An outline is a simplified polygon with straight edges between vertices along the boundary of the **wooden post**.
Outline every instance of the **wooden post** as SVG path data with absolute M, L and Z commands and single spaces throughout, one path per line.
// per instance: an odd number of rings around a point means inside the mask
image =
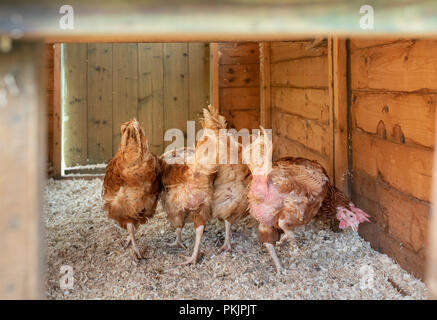
M 30 299 L 43 298 L 42 281 L 42 214 L 42 193 L 45 177 L 47 147 L 46 138 L 46 115 L 43 99 L 45 90 L 44 85 L 43 59 L 44 45 L 26 42 L 12 43 L 12 50 L 6 53 L 0 51 L 0 89 L 2 98 L 0 108 L 0 202 L 2 211 L 0 215 L 0 241 L 1 245 L 0 268 L 0 299 Z
M 432 196 L 431 217 L 429 225 L 428 237 L 428 241 L 427 270 L 426 279 L 429 290 L 429 298 L 433 300 L 437 300 L 437 208 L 436 204 L 437 198 L 437 174 L 436 170 L 437 166 L 437 154 L 435 150 L 434 155 L 434 166 L 433 183 Z M 437 139 L 437 129 L 434 133 Z
M 270 71 L 270 42 L 260 42 L 260 105 L 260 124 L 265 128 L 272 128 L 271 117 L 271 104 Z
M 213 106 L 217 106 L 220 110 L 219 99 L 219 58 L 220 60 L 219 44 L 217 43 L 211 43 L 210 48 L 211 59 L 210 57 L 211 65 L 211 103 Z
M 53 169 L 53 177 L 60 178 L 62 173 L 61 171 L 62 169 L 61 165 L 62 161 L 62 144 L 61 121 L 61 44 L 57 43 L 58 44 L 54 44 L 54 67 L 53 102 L 53 157 L 52 161 Z
M 328 39 L 328 56 L 329 78 L 329 95 L 333 120 L 333 133 L 332 140 L 333 154 L 332 161 L 335 184 L 339 189 L 349 195 L 349 187 L 348 174 L 349 170 L 348 165 L 348 116 L 347 93 L 347 61 L 346 40 L 335 37 Z

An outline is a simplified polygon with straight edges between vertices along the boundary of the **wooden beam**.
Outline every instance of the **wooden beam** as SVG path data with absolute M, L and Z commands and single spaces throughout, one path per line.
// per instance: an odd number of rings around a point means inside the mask
M 16 16 L 20 19 L 5 19 L 0 26 L 2 34 L 20 31 L 25 39 L 43 39 L 54 42 L 78 41 L 85 42 L 127 42 L 146 41 L 157 42 L 172 41 L 176 42 L 187 41 L 264 41 L 296 39 L 296 35 L 307 36 L 334 34 L 354 36 L 358 35 L 372 37 L 396 33 L 413 37 L 423 37 L 437 34 L 437 2 L 428 0 L 367 0 L 364 4 L 374 6 L 375 26 L 373 30 L 361 29 L 360 24 L 362 0 L 313 1 L 301 0 L 224 0 L 220 1 L 190 0 L 183 1 L 169 0 L 94 1 L 80 0 L 72 0 L 68 2 L 74 8 L 74 29 L 63 29 L 59 27 L 60 18 L 64 15 L 59 13 L 61 3 L 48 0 L 39 0 L 37 7 L 34 0 L 21 0 L 19 1 L 1 1 L 0 10 L 4 16 Z
M 44 97 L 43 45 L 29 42 L 18 42 L 12 44 L 12 50 L 6 53 L 0 51 L 0 89 L 4 98 L 0 110 L 0 200 L 2 211 L 0 215 L 0 241 L 1 245 L 0 272 L 0 299 L 32 299 L 43 298 L 42 281 L 42 209 L 42 192 L 45 181 L 46 167 L 47 131 L 45 105 L 43 101 Z
M 211 59 L 210 57 L 211 65 L 211 102 L 213 106 L 216 106 L 220 107 L 219 100 L 219 96 L 220 92 L 219 87 L 220 80 L 219 75 L 219 64 L 220 56 L 219 47 L 219 43 L 211 43 L 210 46 L 210 51 Z
M 349 173 L 348 162 L 348 115 L 347 92 L 347 61 L 346 40 L 338 37 L 328 38 L 328 57 L 329 79 L 329 92 L 331 107 L 333 118 L 332 128 L 333 132 L 332 141 L 333 154 L 332 161 L 335 184 L 338 188 L 349 195 L 349 181 L 348 177 Z
M 61 177 L 62 173 L 62 143 L 61 120 L 62 113 L 61 108 L 61 44 L 54 44 L 54 65 L 53 106 L 53 157 L 52 162 L 53 168 L 53 177 L 57 178 Z
M 434 151 L 434 172 L 433 176 L 432 199 L 432 204 L 431 217 L 429 226 L 428 237 L 428 242 L 427 269 L 426 279 L 429 290 L 429 298 L 433 300 L 437 300 L 437 208 L 436 204 L 437 198 L 437 174 L 435 168 L 437 168 L 437 153 Z M 435 135 L 437 139 L 437 131 L 435 131 Z
M 260 124 L 265 128 L 272 128 L 271 117 L 271 98 L 270 75 L 270 42 L 262 42 L 258 45 L 260 45 L 260 100 Z

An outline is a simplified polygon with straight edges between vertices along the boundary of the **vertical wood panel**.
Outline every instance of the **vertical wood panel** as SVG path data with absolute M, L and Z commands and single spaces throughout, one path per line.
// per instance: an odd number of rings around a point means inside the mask
M 118 43 L 113 45 L 113 122 L 112 128 L 113 132 L 113 138 L 112 149 L 113 155 L 118 149 L 121 137 L 120 130 L 121 124 L 133 118 L 138 116 L 138 48 L 138 44 L 120 44 Z
M 220 106 L 219 107 L 222 112 L 219 99 L 220 91 L 219 84 L 220 80 L 219 75 L 219 59 L 220 61 L 219 52 L 219 44 L 217 43 L 211 43 L 210 47 L 211 71 L 210 70 L 211 78 L 211 91 L 210 89 L 211 101 L 212 105 L 216 106 Z
M 202 109 L 206 107 L 209 103 L 209 81 L 207 81 L 209 78 L 209 43 L 189 43 L 189 116 L 189 120 L 196 120 L 196 131 L 201 128 L 199 119 L 202 115 Z
M 271 120 L 271 103 L 270 70 L 270 42 L 261 42 L 259 50 L 260 58 L 259 56 L 260 64 L 260 124 L 265 128 L 271 128 L 272 125 Z
M 166 43 L 164 46 L 164 112 L 165 131 L 172 128 L 180 128 L 186 136 L 186 122 L 188 119 L 188 102 L 188 43 Z M 164 146 L 168 146 L 169 142 L 164 142 Z
M 9 84 L 2 88 L 7 103 L 0 108 L 0 156 L 1 160 L 0 173 L 0 200 L 2 211 L 0 215 L 0 224 L 1 228 L 0 237 L 1 247 L 0 270 L 0 299 L 43 299 L 43 276 L 42 267 L 43 261 L 42 246 L 42 190 L 45 183 L 45 172 L 47 143 L 46 138 L 47 133 L 44 95 L 43 45 L 26 42 L 27 43 L 14 42 L 12 50 L 8 53 L 0 53 L 0 79 L 10 78 Z
M 112 44 L 90 44 L 88 46 L 88 135 L 88 157 L 92 163 L 100 163 L 109 161 L 112 156 L 112 90 L 113 77 L 112 62 Z
M 79 164 L 86 164 L 87 156 L 87 44 L 64 44 L 64 66 L 65 84 L 68 90 L 65 90 L 63 115 L 64 136 L 65 164 L 67 167 Z
M 333 121 L 330 122 L 333 126 L 333 155 L 331 158 L 334 168 L 335 185 L 341 190 L 349 195 L 348 166 L 348 124 L 347 87 L 347 63 L 346 40 L 335 37 L 328 39 L 328 59 L 330 67 L 329 70 L 329 91 L 331 108 L 329 109 L 333 111 Z
M 53 129 L 53 156 L 52 160 L 53 166 L 53 171 L 52 173 L 54 177 L 60 177 L 62 168 L 62 136 L 61 121 L 62 117 L 61 106 L 61 44 L 54 44 L 54 74 L 53 78 L 54 82 L 53 87 Z
M 163 44 L 158 43 L 152 44 L 138 44 L 139 66 L 139 81 L 138 96 L 139 100 L 138 111 L 138 117 L 144 129 L 152 151 L 158 155 L 163 152 L 163 135 L 164 121 L 163 98 Z

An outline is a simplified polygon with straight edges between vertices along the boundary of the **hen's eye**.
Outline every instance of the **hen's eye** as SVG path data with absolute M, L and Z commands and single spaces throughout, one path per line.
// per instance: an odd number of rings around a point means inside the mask
M 353 218 L 353 215 L 351 214 L 348 216 L 351 218 Z

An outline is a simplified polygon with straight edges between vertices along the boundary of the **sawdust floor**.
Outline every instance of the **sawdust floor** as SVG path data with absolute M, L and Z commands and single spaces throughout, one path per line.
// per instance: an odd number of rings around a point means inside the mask
M 277 275 L 268 254 L 259 243 L 256 228 L 244 228 L 243 222 L 233 227 L 233 249 L 231 253 L 217 254 L 218 249 L 224 240 L 224 227 L 222 223 L 214 220 L 207 225 L 201 248 L 204 254 L 198 265 L 180 266 L 176 264 L 182 260 L 179 254 L 190 255 L 194 240 L 193 223 L 187 224 L 183 231 L 183 239 L 188 250 L 170 248 L 165 244 L 174 241 L 174 233 L 160 206 L 156 216 L 136 232 L 140 249 L 145 249 L 146 260 L 137 261 L 131 248 L 124 250 L 122 246 L 128 233 L 106 217 L 102 209 L 101 188 L 102 180 L 49 180 L 45 190 L 45 216 L 48 272 L 46 283 L 46 296 L 50 299 L 425 299 L 428 292 L 424 284 L 403 270 L 387 256 L 371 249 L 370 245 L 357 234 L 351 231 L 335 233 L 321 223 L 314 223 L 296 230 L 296 246 L 285 245 L 277 251 L 286 273 Z M 61 269 L 63 265 L 72 266 L 74 274 L 74 288 L 68 292 L 60 289 Z

